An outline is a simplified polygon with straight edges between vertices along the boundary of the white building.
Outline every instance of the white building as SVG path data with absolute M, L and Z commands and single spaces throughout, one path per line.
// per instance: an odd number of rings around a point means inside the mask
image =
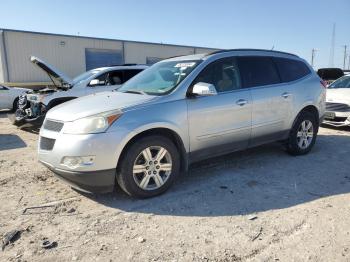
M 72 77 L 90 69 L 103 66 L 134 63 L 141 64 L 151 64 L 165 58 L 181 55 L 212 52 L 218 49 L 189 46 L 172 45 L 122 40 L 87 37 L 68 35 L 44 33 L 4 29 L 0 29 L 0 83 L 15 85 L 39 85 L 49 81 L 46 75 L 29 61 L 29 57 L 33 55 L 38 57 L 53 65 L 61 71 Z

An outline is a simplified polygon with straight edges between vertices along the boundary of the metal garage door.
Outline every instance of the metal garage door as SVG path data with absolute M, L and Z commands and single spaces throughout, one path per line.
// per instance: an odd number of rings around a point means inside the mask
M 88 70 L 100 67 L 111 66 L 116 65 L 120 65 L 124 64 L 122 52 L 121 50 L 99 49 L 86 48 L 85 50 L 86 66 L 86 70 Z

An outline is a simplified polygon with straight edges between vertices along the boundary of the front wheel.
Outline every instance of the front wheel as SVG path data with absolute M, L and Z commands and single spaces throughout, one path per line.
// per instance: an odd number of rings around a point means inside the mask
M 144 198 L 152 197 L 161 194 L 167 190 L 176 179 L 178 177 L 180 170 L 180 160 L 178 150 L 172 141 L 165 137 L 159 136 L 150 136 L 139 139 L 129 147 L 122 158 L 118 167 L 117 178 L 118 183 L 125 192 L 133 197 Z
M 15 98 L 15 99 L 13 103 L 11 112 L 13 113 L 16 112 L 16 111 L 18 108 L 19 97 Z
M 311 150 L 315 143 L 318 131 L 318 127 L 316 118 L 313 113 L 308 112 L 304 112 L 299 115 L 290 132 L 289 138 L 287 144 L 287 150 L 290 154 L 295 155 L 302 155 L 307 154 Z

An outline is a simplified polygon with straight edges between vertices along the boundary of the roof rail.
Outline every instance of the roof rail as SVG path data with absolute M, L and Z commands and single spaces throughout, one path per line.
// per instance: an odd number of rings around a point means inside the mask
M 228 52 L 235 51 L 258 51 L 269 52 L 276 53 L 285 54 L 293 56 L 298 57 L 297 55 L 291 53 L 280 51 L 271 50 L 261 49 L 252 49 L 246 48 L 248 49 L 230 49 L 215 51 L 207 54 L 206 56 L 212 55 L 215 54 Z
M 140 66 L 141 65 L 142 66 L 147 64 L 143 64 L 131 63 L 126 63 L 124 64 L 120 64 L 110 65 L 111 67 L 116 66 Z

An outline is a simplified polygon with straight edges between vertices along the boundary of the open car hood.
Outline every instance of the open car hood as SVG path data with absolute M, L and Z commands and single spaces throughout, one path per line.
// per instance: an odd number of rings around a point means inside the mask
M 64 89 L 69 89 L 72 85 L 73 87 L 73 80 L 55 68 L 53 66 L 34 56 L 30 56 L 30 60 L 33 64 L 37 66 L 45 72 L 46 72 L 53 83 L 57 88 Z

